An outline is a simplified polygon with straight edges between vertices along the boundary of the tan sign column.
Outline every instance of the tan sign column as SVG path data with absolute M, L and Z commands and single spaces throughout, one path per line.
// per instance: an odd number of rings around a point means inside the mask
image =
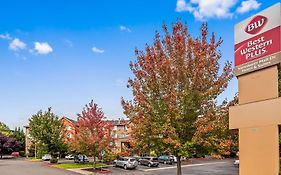
M 277 64 L 281 61 L 280 50 L 280 2 L 271 7 L 243 21 L 235 26 L 235 73 L 238 79 L 239 105 L 230 108 L 230 129 L 239 128 L 239 148 L 240 170 L 240 175 L 279 175 L 279 147 L 278 126 L 281 122 L 281 98 L 278 98 L 278 71 Z
M 230 109 L 230 116 L 236 119 L 231 120 L 232 128 L 235 124 L 239 129 L 239 148 L 240 170 L 240 175 L 277 175 L 279 171 L 279 153 L 278 130 L 278 125 L 273 123 L 276 118 L 274 114 L 269 111 L 272 106 L 281 111 L 281 108 L 272 102 L 266 105 L 257 103 L 250 103 L 279 97 L 278 96 L 278 91 L 277 76 L 278 78 L 277 65 L 260 71 L 238 77 L 239 89 L 239 106 Z M 257 116 L 261 114 L 261 110 L 263 110 L 265 114 L 257 119 Z M 245 120 L 248 116 L 249 120 Z

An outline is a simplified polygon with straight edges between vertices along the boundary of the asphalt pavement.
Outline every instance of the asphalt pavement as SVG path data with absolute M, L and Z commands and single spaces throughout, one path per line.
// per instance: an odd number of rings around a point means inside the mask
M 33 162 L 23 159 L 0 159 L 0 175 L 79 175 L 79 174 L 65 170 L 51 167 L 45 165 L 41 162 Z
M 77 173 L 66 170 L 56 168 L 47 166 L 41 162 L 31 162 L 27 160 L 23 159 L 0 159 L 0 175 L 60 175 L 80 175 Z M 238 175 L 238 168 L 233 165 L 233 160 L 220 160 L 198 161 L 191 163 L 193 164 L 182 165 L 182 169 L 183 175 Z M 160 164 L 160 167 L 152 167 L 150 168 L 146 166 L 138 166 L 136 170 L 125 170 L 122 168 L 111 167 L 107 168 L 111 171 L 110 175 L 176 175 L 176 165 L 168 165 Z
M 191 164 L 186 165 L 182 165 L 182 171 L 183 175 L 238 175 L 239 173 L 239 169 L 233 165 L 233 160 L 229 159 L 230 160 L 217 160 L 201 161 L 197 161 Z M 160 164 L 160 166 L 158 167 L 152 167 L 150 168 L 146 166 L 138 166 L 136 170 L 125 170 L 122 168 L 110 167 L 109 169 L 112 173 L 110 174 L 119 175 L 175 175 L 177 170 L 175 165 L 166 165 Z

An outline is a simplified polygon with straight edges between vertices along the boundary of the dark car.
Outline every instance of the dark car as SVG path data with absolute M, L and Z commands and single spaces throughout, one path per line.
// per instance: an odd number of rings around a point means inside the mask
M 145 165 L 149 167 L 155 166 L 154 167 L 160 166 L 159 165 L 158 158 L 152 157 L 143 157 L 139 159 L 139 164 L 141 165 Z
M 74 158 L 74 162 L 77 163 L 89 162 L 89 160 L 87 156 L 85 155 L 75 155 Z
M 170 156 L 165 155 L 158 157 L 159 164 L 160 163 L 169 164 L 173 164 L 174 163 L 174 159 Z

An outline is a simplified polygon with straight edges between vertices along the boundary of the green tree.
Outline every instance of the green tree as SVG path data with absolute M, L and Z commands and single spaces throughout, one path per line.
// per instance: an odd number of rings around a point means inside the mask
M 64 134 L 64 126 L 62 122 L 60 121 L 58 116 L 54 114 L 51 110 L 51 108 L 48 109 L 48 110 L 44 112 L 41 110 L 32 116 L 29 120 L 30 124 L 29 123 L 30 129 L 30 135 L 32 138 L 35 144 L 37 144 L 41 145 L 46 149 L 45 151 L 51 154 L 53 158 L 56 158 L 60 153 L 65 151 L 66 147 L 65 143 L 64 142 L 65 135 Z
M 19 143 L 19 149 L 20 151 L 24 151 L 25 149 L 25 135 L 23 129 L 19 128 L 21 127 L 16 127 L 12 135 L 12 137 L 16 139 Z
M 230 62 L 226 62 L 223 68 L 220 69 L 219 61 L 221 54 L 218 47 L 222 44 L 222 39 L 216 40 L 214 33 L 212 33 L 209 41 L 208 36 L 208 29 L 206 23 L 201 26 L 201 35 L 195 39 L 187 32 L 187 28 L 181 21 L 177 21 L 173 26 L 172 33 L 170 33 L 166 25 L 163 25 L 164 36 L 161 38 L 160 34 L 156 33 L 152 46 L 146 45 L 145 51 L 135 50 L 137 61 L 129 64 L 135 78 L 128 80 L 128 87 L 132 89 L 133 95 L 133 100 L 129 101 L 121 100 L 125 115 L 131 120 L 133 133 L 132 135 L 133 139 L 138 140 L 137 144 L 142 144 L 142 147 L 153 150 L 160 150 L 164 153 L 174 154 L 177 158 L 177 174 L 181 175 L 181 157 L 189 155 L 193 144 L 193 139 L 197 130 L 195 123 L 200 117 L 205 117 L 210 109 L 215 105 L 216 98 L 225 90 L 229 81 L 233 76 Z
M 6 136 L 11 136 L 12 134 L 12 132 L 7 125 L 2 122 L 0 122 L 0 133 L 1 133 Z
M 194 135 L 193 139 L 195 148 L 195 152 L 198 154 L 203 150 L 203 152 L 219 158 L 223 158 L 226 156 L 235 155 L 238 150 L 238 130 L 229 130 L 229 107 L 239 103 L 237 95 L 234 99 L 228 102 L 225 100 L 222 104 L 218 106 L 214 106 L 212 110 L 210 109 L 208 113 L 203 117 L 200 118 L 194 123 L 197 129 Z M 199 150 L 197 149 L 199 146 Z

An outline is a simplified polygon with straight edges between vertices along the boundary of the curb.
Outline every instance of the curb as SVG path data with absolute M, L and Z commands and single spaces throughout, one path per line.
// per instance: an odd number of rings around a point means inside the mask
M 67 171 L 69 171 L 84 175 L 92 175 L 93 173 L 98 174 L 107 174 L 112 172 L 110 171 L 108 171 L 104 173 L 100 172 L 91 172 L 84 169 L 87 169 L 87 167 L 83 168 L 79 168 L 67 169 L 60 167 L 56 167 L 55 165 L 57 164 L 46 163 L 42 163 L 43 166 L 46 166 L 62 170 Z M 100 168 L 106 168 L 111 166 L 109 165 L 108 166 L 104 166 Z M 92 167 L 88 167 L 89 170 Z

